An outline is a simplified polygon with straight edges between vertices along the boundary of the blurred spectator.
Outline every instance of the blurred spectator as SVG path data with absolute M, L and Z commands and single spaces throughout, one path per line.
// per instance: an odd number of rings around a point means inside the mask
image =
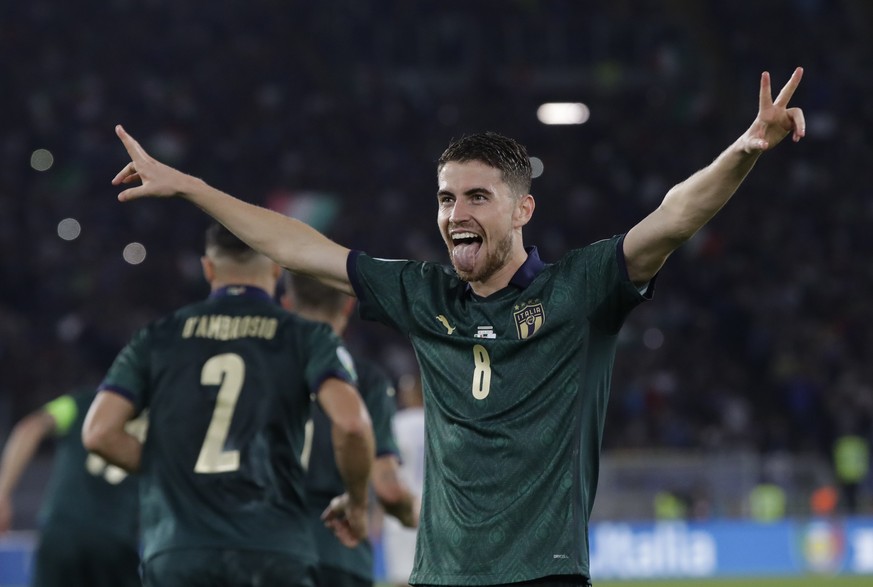
M 393 424 L 401 461 L 400 474 L 405 483 L 416 496 L 420 505 L 424 480 L 425 438 L 425 425 L 421 382 L 417 375 L 407 374 L 400 379 L 399 390 L 400 411 L 395 415 Z M 394 519 L 386 517 L 384 521 L 383 532 L 384 553 L 387 579 L 397 586 L 407 585 L 413 566 L 416 544 L 417 530 L 404 527 Z
M 748 498 L 749 502 L 749 516 L 755 521 L 767 523 L 781 520 L 785 517 L 787 506 L 787 498 L 785 490 L 779 484 L 766 480 L 762 480 L 759 484 L 754 487 L 750 493 Z
M 653 506 L 655 519 L 661 521 L 669 521 L 682 520 L 686 519 L 688 512 L 687 500 L 675 491 L 662 490 L 655 494 Z
M 837 480 L 840 486 L 846 513 L 855 514 L 859 508 L 859 500 L 858 491 L 862 483 L 868 474 L 870 461 L 870 446 L 868 440 L 859 435 L 849 432 L 838 437 L 834 445 L 834 463 Z

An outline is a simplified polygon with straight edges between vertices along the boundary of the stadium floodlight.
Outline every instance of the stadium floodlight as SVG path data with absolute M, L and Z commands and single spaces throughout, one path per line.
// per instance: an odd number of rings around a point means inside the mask
M 555 102 L 541 104 L 537 110 L 537 117 L 540 122 L 547 125 L 574 125 L 583 124 L 588 121 L 590 114 L 588 106 L 583 103 Z

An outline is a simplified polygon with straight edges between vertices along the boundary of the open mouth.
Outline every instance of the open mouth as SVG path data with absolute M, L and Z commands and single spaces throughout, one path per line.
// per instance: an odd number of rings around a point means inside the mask
M 452 241 L 455 246 L 464 245 L 468 245 L 476 243 L 480 243 L 481 244 L 483 240 L 481 236 L 471 232 L 460 232 L 451 235 Z
M 472 272 L 474 267 L 477 256 L 483 242 L 483 238 L 481 236 L 471 232 L 458 232 L 451 235 L 453 245 L 452 254 L 452 259 L 457 270 L 461 272 Z

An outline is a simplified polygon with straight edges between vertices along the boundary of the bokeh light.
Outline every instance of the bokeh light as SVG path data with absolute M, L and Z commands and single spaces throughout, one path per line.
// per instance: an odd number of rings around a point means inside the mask
M 32 168 L 37 171 L 45 171 L 51 168 L 54 162 L 54 157 L 50 151 L 41 148 L 34 151 L 31 155 L 30 163 Z
M 532 178 L 536 178 L 541 176 L 544 171 L 544 163 L 540 158 L 536 157 L 529 157 L 532 171 Z
M 646 330 L 643 335 L 643 343 L 649 350 L 657 350 L 664 344 L 664 334 L 660 329 L 652 327 Z
M 132 242 L 125 246 L 123 253 L 123 257 L 126 262 L 132 265 L 137 265 L 143 262 L 146 257 L 146 250 L 145 246 L 137 242 Z
M 60 238 L 67 241 L 72 241 L 79 237 L 81 233 L 81 225 L 75 218 L 67 218 L 60 221 L 57 227 L 57 233 Z

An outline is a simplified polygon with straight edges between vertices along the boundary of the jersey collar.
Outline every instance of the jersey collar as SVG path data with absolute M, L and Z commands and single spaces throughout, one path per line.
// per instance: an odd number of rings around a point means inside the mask
M 525 247 L 525 249 L 528 253 L 528 257 L 522 265 L 516 272 L 510 280 L 510 284 L 523 289 L 527 288 L 540 273 L 545 269 L 545 265 L 539 256 L 537 246 Z
M 509 285 L 514 286 L 519 289 L 526 289 L 545 268 L 545 264 L 539 257 L 538 250 L 536 246 L 525 247 L 528 256 L 524 263 L 522 264 L 510 280 Z M 468 282 L 464 288 L 468 294 L 476 296 Z
M 208 298 L 238 297 L 266 301 L 275 302 L 271 296 L 263 289 L 247 285 L 229 285 L 211 292 Z

